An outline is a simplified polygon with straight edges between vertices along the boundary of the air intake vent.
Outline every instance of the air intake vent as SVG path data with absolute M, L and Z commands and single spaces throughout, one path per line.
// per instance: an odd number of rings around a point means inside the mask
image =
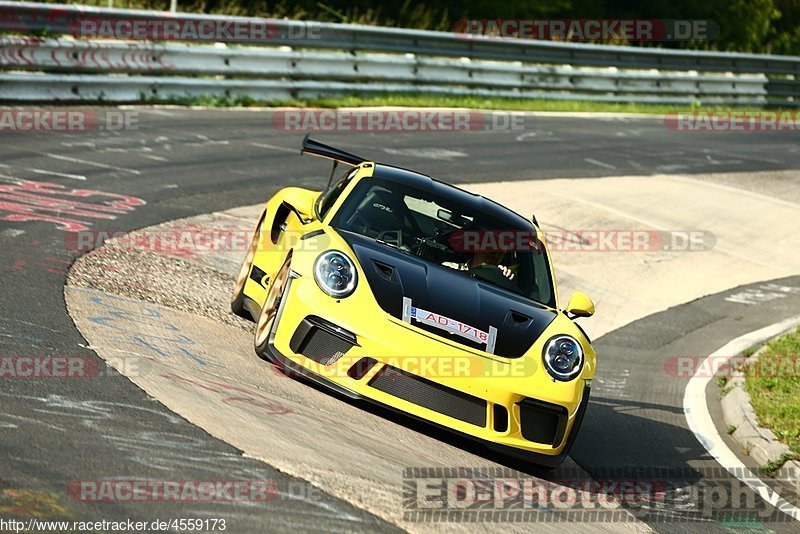
M 314 361 L 323 365 L 330 365 L 334 363 L 357 343 L 355 335 L 328 322 L 318 317 L 308 316 L 300 324 L 290 340 L 290 349 L 297 354 L 301 354 Z
M 374 359 L 370 357 L 364 357 L 357 361 L 348 371 L 348 376 L 355 380 L 359 380 L 363 378 L 378 362 Z
M 508 430 L 508 411 L 503 405 L 499 404 L 493 404 L 493 428 L 495 432 L 503 433 Z
M 400 369 L 387 365 L 378 372 L 369 383 L 371 387 L 407 401 L 459 420 L 482 427 L 486 427 L 486 418 L 487 404 L 484 400 L 406 372 Z
M 569 414 L 564 407 L 533 399 L 526 398 L 518 403 L 520 407 L 521 434 L 526 440 L 546 444 L 550 444 L 557 448 L 563 439 Z

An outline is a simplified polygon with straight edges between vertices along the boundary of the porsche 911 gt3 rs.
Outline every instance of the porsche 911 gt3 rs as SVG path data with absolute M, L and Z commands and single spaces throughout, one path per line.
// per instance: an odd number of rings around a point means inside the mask
M 594 304 L 584 293 L 575 292 L 564 310 L 559 309 L 552 265 L 544 237 L 534 217 L 531 221 L 492 201 L 416 172 L 378 163 L 306 138 L 300 152 L 334 160 L 328 185 L 322 192 L 289 186 L 275 194 L 264 206 L 234 287 L 231 304 L 232 312 L 255 321 L 255 353 L 287 370 L 350 397 L 374 402 L 477 440 L 492 448 L 551 469 L 559 465 L 569 452 L 586 410 L 597 358 L 588 338 L 574 319 L 594 314 Z M 339 163 L 349 168 L 334 181 Z

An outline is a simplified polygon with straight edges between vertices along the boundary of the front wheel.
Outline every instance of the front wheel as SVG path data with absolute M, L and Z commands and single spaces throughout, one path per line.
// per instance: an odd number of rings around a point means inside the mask
M 269 289 L 264 304 L 261 309 L 257 322 L 254 341 L 255 351 L 261 358 L 270 359 L 268 348 L 269 339 L 275 327 L 275 322 L 278 310 L 288 284 L 290 269 L 291 256 L 289 256 L 281 267 Z
M 236 315 L 245 319 L 254 320 L 244 306 L 244 288 L 252 267 L 253 260 L 260 241 L 261 222 L 255 230 L 244 260 L 241 266 L 236 280 L 231 298 L 231 311 Z

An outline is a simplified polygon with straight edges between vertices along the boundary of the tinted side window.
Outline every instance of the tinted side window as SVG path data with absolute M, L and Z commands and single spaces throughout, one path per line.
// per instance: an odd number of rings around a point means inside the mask
M 356 172 L 356 170 L 351 170 L 330 189 L 322 194 L 319 206 L 319 213 L 320 219 L 323 219 L 349 183 Z

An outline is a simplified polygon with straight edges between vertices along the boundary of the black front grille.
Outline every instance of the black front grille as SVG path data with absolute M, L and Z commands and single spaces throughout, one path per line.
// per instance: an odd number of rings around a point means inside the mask
M 323 365 L 330 365 L 334 363 L 357 343 L 353 334 L 315 316 L 309 316 L 302 321 L 290 340 L 290 349 L 295 353 L 300 354 Z
M 521 433 L 526 440 L 541 443 L 551 444 L 556 448 L 563 439 L 568 418 L 567 410 L 563 407 L 534 399 L 526 398 L 518 403 L 520 408 Z
M 378 372 L 369 383 L 370 386 L 396 397 L 465 422 L 484 427 L 486 423 L 487 402 L 484 400 L 387 365 Z

